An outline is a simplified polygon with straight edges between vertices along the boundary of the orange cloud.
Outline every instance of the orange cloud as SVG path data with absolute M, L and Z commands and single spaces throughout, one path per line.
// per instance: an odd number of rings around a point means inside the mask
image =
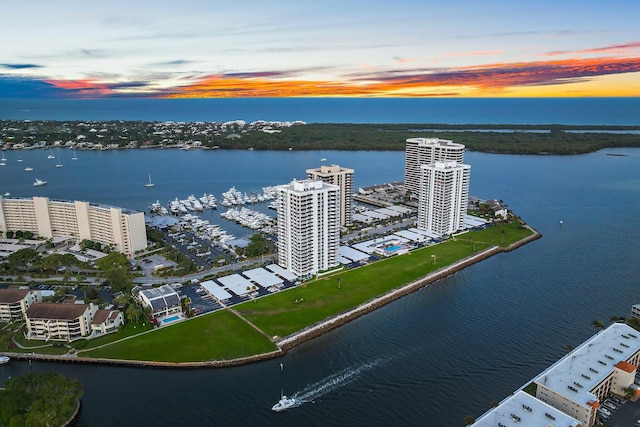
M 234 76 L 217 75 L 204 78 L 195 84 L 176 88 L 166 97 L 177 98 L 206 97 L 300 97 L 327 96 L 366 96 L 373 97 L 396 96 L 447 96 L 471 94 L 475 96 L 521 87 L 557 85 L 568 85 L 601 76 L 640 72 L 640 58 L 600 58 L 596 59 L 577 59 L 520 63 L 494 64 L 472 67 L 463 67 L 441 70 L 428 69 L 422 70 L 399 70 L 377 73 L 366 73 L 349 76 L 345 81 L 322 81 L 275 79 L 257 77 L 241 78 Z
M 300 79 L 308 70 L 242 72 L 210 75 L 197 79 L 194 83 L 157 90 L 163 82 L 148 81 L 120 82 L 105 82 L 92 79 L 74 80 L 44 80 L 50 85 L 64 92 L 62 96 L 88 98 L 92 97 L 141 96 L 176 98 L 300 97 L 404 97 L 453 96 L 516 96 L 520 94 L 528 96 L 578 96 L 570 94 L 581 93 L 585 96 L 640 96 L 640 86 L 629 83 L 640 70 L 640 57 L 609 57 L 601 58 L 554 60 L 512 63 L 497 63 L 475 66 L 446 68 L 424 67 L 409 67 L 376 72 L 373 68 L 361 68 L 356 72 L 329 80 Z M 606 77 L 606 83 L 597 88 L 597 82 L 604 82 Z M 631 46 L 637 43 L 630 43 L 625 46 Z

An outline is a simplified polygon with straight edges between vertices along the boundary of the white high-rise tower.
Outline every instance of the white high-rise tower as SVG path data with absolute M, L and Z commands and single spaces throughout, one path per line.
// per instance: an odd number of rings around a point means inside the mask
M 305 277 L 338 265 L 338 250 L 340 238 L 340 187 L 326 183 L 321 180 L 302 180 L 278 187 L 278 195 L 280 203 L 277 212 L 278 234 L 278 264 L 300 277 Z
M 441 235 L 451 234 L 463 228 L 469 195 L 470 165 L 459 164 L 454 161 L 448 162 L 438 162 L 420 166 L 421 176 L 419 191 L 417 228 Z
M 352 209 L 353 187 L 353 178 L 354 170 L 341 167 L 337 165 L 324 165 L 319 168 L 311 169 L 306 169 L 307 178 L 316 180 L 319 179 L 323 181 L 340 187 L 341 194 L 340 217 L 340 226 L 348 226 L 352 224 Z
M 419 192 L 420 178 L 421 173 L 420 166 L 427 164 L 432 164 L 436 162 L 442 162 L 453 161 L 460 164 L 464 163 L 464 154 L 465 146 L 450 140 L 445 140 L 437 138 L 411 138 L 406 140 L 405 189 L 410 191 L 413 196 L 417 196 Z

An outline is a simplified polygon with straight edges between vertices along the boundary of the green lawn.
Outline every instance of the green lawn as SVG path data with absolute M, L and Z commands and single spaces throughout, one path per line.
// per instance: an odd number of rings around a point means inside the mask
M 252 302 L 245 303 L 235 308 L 246 318 L 270 335 L 286 336 L 330 317 L 336 315 L 420 278 L 443 266 L 446 266 L 492 246 L 506 246 L 532 234 L 530 230 L 517 228 L 512 225 L 499 225 L 481 231 L 465 234 L 441 244 L 417 250 L 405 255 L 400 255 L 385 259 L 365 267 L 341 272 L 310 282 L 305 285 Z
M 162 328 L 156 331 L 99 349 L 84 352 L 79 356 L 120 359 L 171 362 L 191 362 L 213 360 L 231 359 L 265 353 L 276 350 L 277 346 L 230 312 L 224 310 Z
M 391 257 L 354 270 L 343 270 L 299 286 L 295 288 L 233 307 L 242 315 L 270 336 L 287 336 L 323 320 L 349 310 L 388 292 L 427 275 L 437 269 L 446 266 L 493 246 L 507 246 L 532 234 L 529 229 L 519 228 L 513 224 L 493 226 L 481 231 L 463 234 L 444 243 L 414 251 L 408 254 Z M 266 353 L 277 349 L 274 343 L 229 311 L 223 310 L 170 326 L 120 342 L 113 341 L 140 333 L 151 325 L 127 324 L 117 333 L 86 342 L 76 342 L 71 345 L 79 351 L 78 357 L 90 357 L 133 360 L 171 362 L 190 362 L 231 359 Z M 37 353 L 66 352 L 66 348 L 47 347 L 32 350 Z M 102 348 L 87 350 L 103 344 L 110 344 Z M 34 345 L 33 341 L 25 341 L 24 345 Z
M 74 349 L 83 351 L 110 343 L 115 341 L 153 329 L 153 325 L 146 319 L 142 319 L 135 322 L 128 321 L 116 332 L 88 340 L 79 340 L 75 341 L 70 344 Z

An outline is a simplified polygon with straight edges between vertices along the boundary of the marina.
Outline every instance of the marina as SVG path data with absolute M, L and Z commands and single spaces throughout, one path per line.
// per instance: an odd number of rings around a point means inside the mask
M 33 361 L 33 371 L 53 371 L 79 378 L 86 385 L 79 425 L 160 425 L 184 423 L 184 412 L 191 414 L 193 424 L 210 425 L 212 419 L 235 420 L 242 424 L 316 425 L 319 418 L 339 423 L 346 418 L 359 425 L 372 425 L 390 419 L 410 425 L 413 419 L 429 420 L 429 426 L 460 426 L 465 415 L 481 415 L 493 401 L 499 401 L 565 353 L 564 346 L 580 342 L 593 334 L 592 319 L 627 314 L 631 303 L 637 302 L 637 241 L 638 186 L 634 186 L 639 149 L 611 149 L 606 151 L 627 156 L 609 156 L 601 152 L 578 156 L 514 156 L 469 152 L 465 159 L 476 169 L 470 193 L 483 197 L 500 197 L 543 234 L 543 238 L 514 252 L 488 259 L 290 351 L 281 361 L 268 361 L 231 369 L 181 371 L 89 366 Z M 37 190 L 50 198 L 86 200 L 146 211 L 148 202 L 159 199 L 164 208 L 176 196 L 215 194 L 217 198 L 233 184 L 243 191 L 302 177 L 305 168 L 317 164 L 318 154 L 301 152 L 134 150 L 83 151 L 79 160 L 56 171 L 56 181 Z M 354 188 L 401 180 L 403 152 L 335 152 L 323 154 L 332 161 L 355 168 Z M 300 390 L 332 374 L 376 360 L 382 360 L 336 392 L 307 399 Z M 11 161 L 0 172 L 0 191 L 19 196 L 33 196 L 33 175 L 25 174 L 19 163 Z M 315 401 L 278 414 L 270 410 L 280 395 L 282 381 L 277 362 L 287 364 L 287 395 Z M 217 210 L 204 210 L 196 216 L 213 224 L 220 221 L 227 233 L 238 237 L 250 230 L 220 217 L 220 203 Z M 124 413 L 104 404 L 104 391 L 116 382 L 131 385 L 110 397 L 113 407 L 127 407 L 134 398 L 141 411 Z M 52 167 L 42 150 L 23 151 L 24 162 L 40 171 Z M 161 389 L 175 383 L 189 384 L 174 401 L 159 400 L 149 389 Z M 144 189 L 146 166 L 141 174 L 139 165 L 172 164 L 150 172 L 161 186 Z M 11 361 L 1 370 L 4 378 L 30 371 L 28 363 Z M 582 299 L 571 323 L 566 321 L 566 308 L 574 306 L 577 293 Z M 251 400 L 251 410 L 241 415 L 236 409 Z M 527 316 L 523 316 L 522 306 L 513 301 L 528 301 Z M 266 203 L 257 204 L 251 209 L 269 211 Z M 451 396 L 456 396 L 459 406 L 451 409 Z M 180 219 L 167 213 L 157 219 Z

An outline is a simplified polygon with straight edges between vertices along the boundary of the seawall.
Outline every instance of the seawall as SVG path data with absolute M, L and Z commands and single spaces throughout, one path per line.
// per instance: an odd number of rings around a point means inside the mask
M 494 246 L 435 271 L 426 276 L 365 303 L 346 312 L 330 318 L 283 338 L 275 343 L 279 349 L 268 353 L 228 360 L 218 360 L 195 362 L 163 362 L 94 358 L 67 356 L 44 355 L 25 353 L 4 353 L 15 359 L 70 363 L 93 364 L 112 366 L 120 366 L 175 369 L 222 368 L 243 365 L 281 357 L 288 351 L 298 345 L 335 329 L 355 319 L 420 289 L 469 266 L 502 252 L 510 252 L 543 236 L 531 227 L 527 226 L 534 233 L 526 238 L 505 247 Z

